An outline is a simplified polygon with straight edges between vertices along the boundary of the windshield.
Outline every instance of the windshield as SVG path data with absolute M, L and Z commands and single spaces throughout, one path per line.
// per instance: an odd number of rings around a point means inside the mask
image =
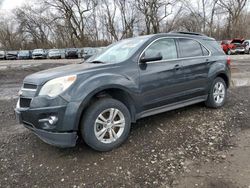
M 19 54 L 23 54 L 24 55 L 29 54 L 29 51 L 20 51 Z
M 41 49 L 35 49 L 33 52 L 43 53 L 43 50 Z
M 61 52 L 57 49 L 53 49 L 48 52 L 55 52 L 57 53 Z
M 130 58 L 133 53 L 137 50 L 138 50 L 141 45 L 149 38 L 148 36 L 144 36 L 142 37 L 132 38 L 119 41 L 107 47 L 107 49 L 100 53 L 88 59 L 86 62 L 94 62 L 113 63 L 119 63 L 126 60 L 126 59 Z

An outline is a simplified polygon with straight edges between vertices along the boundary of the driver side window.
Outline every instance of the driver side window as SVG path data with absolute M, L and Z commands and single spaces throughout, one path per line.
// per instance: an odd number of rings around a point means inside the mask
M 166 38 L 165 39 L 161 39 L 156 41 L 148 47 L 146 51 L 145 52 L 145 56 L 148 57 L 155 57 L 160 53 L 162 56 L 163 57 L 162 60 L 166 60 L 177 59 L 177 53 L 175 41 L 174 39 Z

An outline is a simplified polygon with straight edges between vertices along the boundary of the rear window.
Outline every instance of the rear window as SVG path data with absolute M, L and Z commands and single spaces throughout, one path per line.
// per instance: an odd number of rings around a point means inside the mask
M 202 48 L 199 42 L 196 41 L 192 39 L 180 38 L 179 40 L 179 44 L 181 53 L 180 56 L 181 58 L 196 57 L 203 56 L 203 53 L 205 52 L 206 53 L 205 49 L 204 52 L 203 52 Z

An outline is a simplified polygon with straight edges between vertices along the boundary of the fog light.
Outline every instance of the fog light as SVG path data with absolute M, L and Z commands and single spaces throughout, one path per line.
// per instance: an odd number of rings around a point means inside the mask
M 41 119 L 40 118 L 39 123 L 46 123 L 47 122 L 51 125 L 55 125 L 57 123 L 58 119 L 56 116 L 50 116 L 49 118 Z
M 48 122 L 52 125 L 56 124 L 58 120 L 59 119 L 55 116 L 50 116 L 50 118 Z

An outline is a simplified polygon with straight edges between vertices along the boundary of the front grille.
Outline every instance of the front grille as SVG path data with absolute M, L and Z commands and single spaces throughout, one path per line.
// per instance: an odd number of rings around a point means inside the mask
M 37 89 L 37 85 L 24 83 L 23 88 L 26 89 Z
M 22 108 L 26 108 L 30 107 L 31 99 L 27 98 L 20 98 L 20 107 Z

